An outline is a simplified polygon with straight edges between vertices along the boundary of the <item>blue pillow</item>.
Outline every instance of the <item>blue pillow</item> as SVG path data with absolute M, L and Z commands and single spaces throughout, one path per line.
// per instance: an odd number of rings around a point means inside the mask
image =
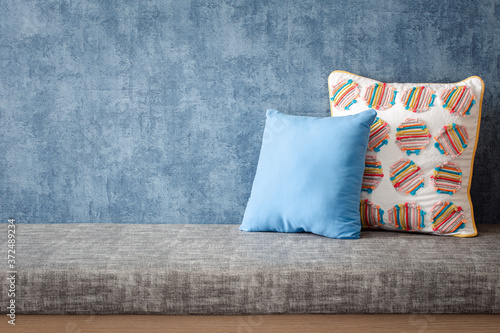
M 354 115 L 321 118 L 288 115 L 274 110 L 268 110 L 261 151 L 250 197 L 244 215 L 240 231 L 308 232 L 333 238 L 356 239 L 360 236 L 361 223 L 359 210 L 361 189 L 365 158 L 370 129 L 377 111 L 369 110 Z

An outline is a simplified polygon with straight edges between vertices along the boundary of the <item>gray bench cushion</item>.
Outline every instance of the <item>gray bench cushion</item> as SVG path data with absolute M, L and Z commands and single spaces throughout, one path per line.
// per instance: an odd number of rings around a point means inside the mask
M 248 314 L 295 313 L 500 313 L 500 225 L 479 225 L 479 237 L 467 239 L 391 232 L 364 231 L 360 240 L 336 240 L 309 234 L 250 233 L 238 231 L 238 225 L 155 225 L 117 224 L 63 224 L 35 225 L 17 224 L 17 255 L 18 275 L 16 305 L 18 314 Z M 7 301 L 6 279 L 2 279 L 1 305 L 5 314 Z M 6 237 L 1 237 L 0 248 L 6 249 Z

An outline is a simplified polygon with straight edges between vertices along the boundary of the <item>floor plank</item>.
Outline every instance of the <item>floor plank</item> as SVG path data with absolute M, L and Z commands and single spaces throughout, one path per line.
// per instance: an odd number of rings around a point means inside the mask
M 254 316 L 187 316 L 133 315 L 113 316 L 105 315 L 85 316 L 63 315 L 20 315 L 16 317 L 16 326 L 9 325 L 6 317 L 0 325 L 0 332 L 33 333 L 57 332 L 74 333 L 150 332 L 175 333 L 200 332 L 262 333 L 309 332 L 336 332 L 365 333 L 369 332 L 400 333 L 427 333 L 468 332 L 487 333 L 500 332 L 500 315 L 396 315 L 379 314 L 375 315 L 276 315 Z

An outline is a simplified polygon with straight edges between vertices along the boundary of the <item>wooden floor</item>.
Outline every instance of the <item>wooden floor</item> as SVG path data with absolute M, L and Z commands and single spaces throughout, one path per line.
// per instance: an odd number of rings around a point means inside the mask
M 62 315 L 18 315 L 16 319 L 16 326 L 8 325 L 6 315 L 0 324 L 0 332 L 35 333 L 51 332 L 78 333 L 93 332 L 98 333 L 127 332 L 173 332 L 177 333 L 198 332 L 208 333 L 217 332 L 251 333 L 266 332 L 272 333 L 299 332 L 347 332 L 352 333 L 363 332 L 397 333 L 472 332 L 478 333 L 489 332 L 500 332 L 500 315 L 276 315 L 254 316 L 166 316 L 136 315 L 110 316 L 106 315 L 86 316 Z

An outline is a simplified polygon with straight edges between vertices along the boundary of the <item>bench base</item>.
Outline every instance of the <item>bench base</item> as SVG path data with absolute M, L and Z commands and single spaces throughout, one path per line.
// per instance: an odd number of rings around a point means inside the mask
M 500 225 L 478 225 L 479 236 L 467 239 L 382 231 L 364 231 L 360 240 L 337 240 L 310 234 L 256 233 L 238 231 L 238 225 L 142 225 L 120 224 L 62 224 L 38 225 L 18 224 L 16 232 L 17 248 L 16 315 L 233 315 L 322 314 L 500 314 Z M 0 285 L 0 304 L 8 304 L 8 282 L 5 278 Z M 5 236 L 0 242 L 0 248 L 7 248 Z
M 20 315 L 16 320 L 15 328 L 3 322 L 0 326 L 2 332 L 66 332 L 86 332 L 105 333 L 120 332 L 124 333 L 141 332 L 200 332 L 259 332 L 268 333 L 337 332 L 364 333 L 376 331 L 389 333 L 416 332 L 436 333 L 441 332 L 474 332 L 478 333 L 497 332 L 500 325 L 500 315 L 409 315 L 376 314 L 372 315 L 274 315 L 252 316 L 193 316 L 139 315 L 96 315 L 92 316 L 78 315 Z

